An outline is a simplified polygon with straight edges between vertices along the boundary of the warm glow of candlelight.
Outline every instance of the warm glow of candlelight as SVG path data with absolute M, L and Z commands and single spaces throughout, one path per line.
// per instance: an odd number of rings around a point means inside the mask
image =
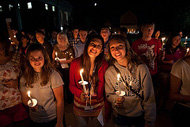
M 56 51 L 55 54 L 55 60 L 59 60 L 58 55 L 57 57 L 58 53 Z
M 187 48 L 187 52 L 189 52 L 189 48 Z
M 162 42 L 166 40 L 165 39 L 167 38 L 163 37 L 161 38 Z
M 81 81 L 83 82 L 84 81 L 82 73 L 83 73 L 84 69 L 81 69 L 80 72 Z
M 31 92 L 29 91 L 28 90 L 27 94 L 29 98 L 31 98 L 31 94 L 30 96 Z
M 119 82 L 120 78 L 120 74 L 117 74 L 117 79 Z

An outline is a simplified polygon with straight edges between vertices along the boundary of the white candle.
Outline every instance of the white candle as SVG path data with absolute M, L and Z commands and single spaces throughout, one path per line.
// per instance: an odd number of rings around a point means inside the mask
M 121 80 L 120 79 L 120 74 L 117 74 L 117 81 Z
M 81 69 L 80 71 L 80 75 L 82 83 L 83 89 L 85 93 L 86 95 L 87 93 L 87 91 L 85 86 L 83 77 L 82 72 L 83 74 L 84 69 Z
M 117 75 L 118 87 L 119 95 L 121 93 L 121 89 L 119 85 L 120 76 L 119 72 Z

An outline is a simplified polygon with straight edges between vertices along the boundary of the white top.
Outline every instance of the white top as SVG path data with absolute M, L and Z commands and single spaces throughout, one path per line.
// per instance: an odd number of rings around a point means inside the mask
M 31 110 L 29 111 L 30 117 L 34 122 L 42 123 L 43 122 L 48 122 L 56 118 L 56 102 L 53 91 L 52 89 L 56 88 L 64 84 L 61 77 L 58 72 L 57 72 L 54 70 L 51 75 L 50 78 L 50 80 L 45 86 L 41 86 L 40 84 L 41 80 L 39 77 L 38 80 L 34 83 L 32 84 L 33 88 L 27 87 L 25 86 L 25 82 L 26 82 L 24 78 L 22 77 L 21 76 L 20 84 L 20 88 L 21 92 L 26 93 L 29 89 L 31 92 L 31 98 L 33 98 L 37 99 L 37 102 L 39 107 L 37 111 L 33 111 Z
M 182 59 L 178 60 L 172 67 L 171 74 L 175 76 L 180 79 L 181 79 L 182 83 L 180 91 L 180 94 L 185 95 L 186 95 L 190 96 L 190 77 L 189 79 L 190 73 L 190 66 L 187 62 Z M 185 106 L 190 107 L 190 103 L 179 103 Z

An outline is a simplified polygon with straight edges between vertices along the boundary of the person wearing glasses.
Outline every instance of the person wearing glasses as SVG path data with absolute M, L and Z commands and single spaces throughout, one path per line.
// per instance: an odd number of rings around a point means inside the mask
M 101 36 L 99 35 L 91 35 L 93 36 L 89 36 L 85 45 L 84 51 L 82 56 L 78 58 L 77 58 L 71 62 L 70 71 L 70 82 L 69 86 L 70 90 L 74 95 L 74 108 L 73 106 L 74 113 L 76 117 L 77 123 L 76 121 L 76 126 L 81 127 L 88 127 L 86 126 L 99 127 L 103 125 L 98 121 L 97 116 L 101 115 L 104 104 L 104 75 L 106 70 L 108 66 L 107 62 L 104 59 L 104 55 L 103 40 Z M 82 85 L 84 81 L 88 83 L 84 86 Z M 81 73 L 82 68 L 83 69 L 83 73 Z
M 29 46 L 27 50 L 26 57 L 25 69 L 22 76 L 20 80 L 20 90 L 22 94 L 22 99 L 23 103 L 27 106 L 29 106 L 29 113 L 31 120 L 31 127 L 63 127 L 63 114 L 64 110 L 63 91 L 63 84 L 64 84 L 60 75 L 57 71 L 54 70 L 50 62 L 50 59 L 47 52 L 42 45 L 37 43 L 34 43 Z M 31 102 L 31 99 L 36 99 L 37 101 L 37 105 L 30 107 L 28 103 L 29 99 Z M 30 91 L 31 95 L 26 95 Z
M 130 127 L 149 127 L 153 126 L 156 119 L 156 105 L 155 101 L 154 92 L 151 76 L 147 66 L 142 62 L 140 58 L 135 54 L 131 48 L 129 43 L 126 38 L 120 35 L 113 35 L 110 39 L 108 43 L 108 50 L 110 57 L 110 65 L 107 70 L 105 74 L 105 90 L 107 99 L 112 105 L 115 127 L 121 127 L 125 126 Z

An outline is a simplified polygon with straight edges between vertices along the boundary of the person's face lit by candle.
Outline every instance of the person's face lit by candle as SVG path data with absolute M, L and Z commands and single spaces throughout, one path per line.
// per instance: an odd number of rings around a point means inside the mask
M 41 70 L 44 65 L 44 57 L 42 53 L 42 51 L 40 51 L 36 50 L 36 51 L 31 52 L 29 56 L 29 61 L 31 65 L 36 72 L 41 72 Z
M 172 47 L 175 48 L 179 45 L 181 41 L 181 37 L 180 36 L 176 36 L 172 38 Z
M 99 39 L 95 39 L 91 41 L 89 45 L 87 50 L 88 52 L 89 57 L 91 58 L 95 58 L 101 53 L 103 45 L 102 47 L 102 41 Z
M 43 44 L 44 42 L 45 35 L 44 35 L 41 33 L 36 33 L 36 38 L 39 43 Z
M 119 63 L 119 61 L 123 61 L 124 59 L 124 62 L 127 58 L 126 57 L 126 50 L 124 42 L 123 43 L 119 42 L 116 41 L 118 40 L 111 40 L 110 43 L 110 50 L 112 57 L 118 61 Z

